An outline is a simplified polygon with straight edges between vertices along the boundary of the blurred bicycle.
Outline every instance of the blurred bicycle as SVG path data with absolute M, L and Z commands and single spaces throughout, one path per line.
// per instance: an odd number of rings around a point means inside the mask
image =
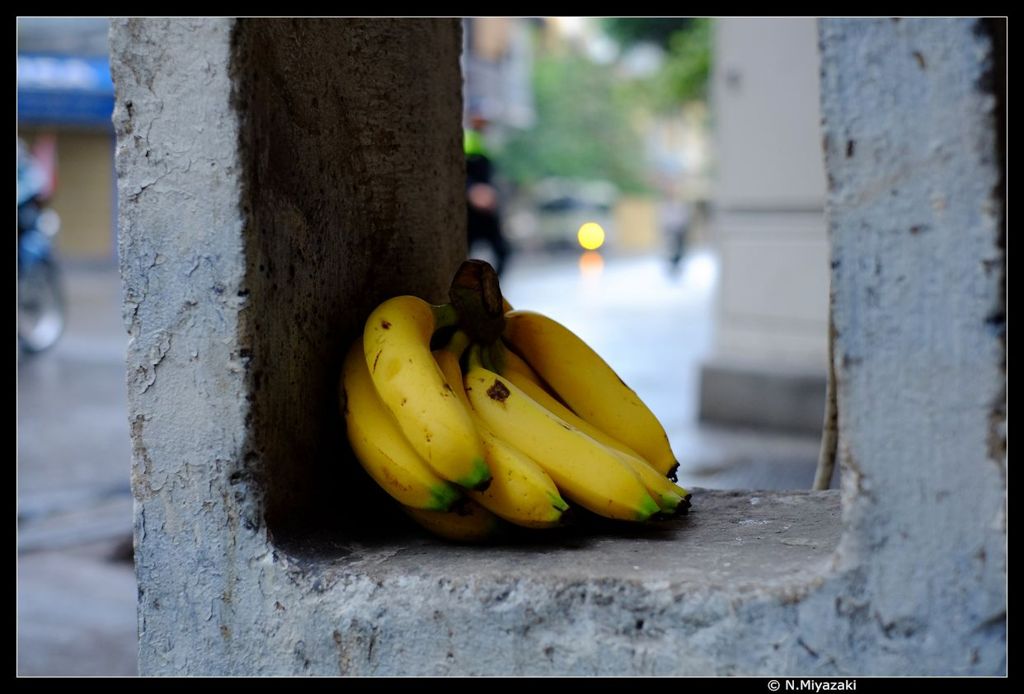
M 60 273 L 53 250 L 54 239 L 60 228 L 60 219 L 56 212 L 44 205 L 48 186 L 45 174 L 19 138 L 17 162 L 17 225 L 18 239 L 17 262 L 17 330 L 20 349 L 26 353 L 37 353 L 52 347 L 63 333 L 66 321 L 66 306 Z

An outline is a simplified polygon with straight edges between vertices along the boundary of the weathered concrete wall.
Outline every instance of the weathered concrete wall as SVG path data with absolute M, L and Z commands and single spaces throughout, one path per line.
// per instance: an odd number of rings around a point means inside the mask
M 944 673 L 998 672 L 1005 668 L 1006 547 L 1004 398 L 1005 388 L 1003 208 L 997 140 L 997 115 L 992 72 L 1002 67 L 987 26 L 979 20 L 829 20 L 821 22 L 822 92 L 832 248 L 832 286 L 840 463 L 843 467 L 844 535 L 838 557 L 856 578 L 844 610 L 867 610 L 852 622 L 862 636 L 878 639 L 869 662 L 875 670 Z
M 355 480 L 332 476 L 345 452 L 337 412 L 337 378 L 344 352 L 372 308 L 392 295 L 410 293 L 440 303 L 446 300 L 449 277 L 465 255 L 464 170 L 461 147 L 461 94 L 458 62 L 461 43 L 458 26 L 447 20 L 281 20 L 239 22 L 233 32 L 232 61 L 234 106 L 241 117 L 242 208 L 246 217 L 246 286 L 254 310 L 243 313 L 241 349 L 247 352 L 255 450 L 264 462 L 271 528 L 292 523 L 318 491 L 335 490 Z
M 239 315 L 246 308 L 244 247 L 238 119 L 228 100 L 232 81 L 229 74 L 231 21 L 114 21 L 111 33 L 112 71 L 117 91 L 115 114 L 119 207 L 119 245 L 126 324 L 130 337 L 127 359 L 129 412 L 133 447 L 132 487 L 135 498 L 136 573 L 139 585 L 140 669 L 144 673 L 189 671 L 196 657 L 175 648 L 186 638 L 201 640 L 210 620 L 222 625 L 234 609 L 236 564 L 267 538 L 262 518 L 261 494 L 232 484 L 244 458 L 247 433 L 246 366 L 238 345 Z M 214 575 L 226 577 L 222 586 L 214 587 Z M 245 528 L 241 527 L 239 508 L 244 508 Z
M 461 141 L 460 26 L 456 20 L 334 21 L 131 20 L 114 22 L 111 61 L 116 82 L 121 251 L 126 325 L 132 338 L 128 358 L 130 407 L 135 459 L 142 672 L 206 671 L 233 658 L 230 634 L 245 624 L 243 563 L 268 551 L 268 534 L 315 515 L 358 506 L 363 495 L 330 474 L 344 454 L 336 404 L 336 383 L 344 350 L 373 306 L 390 294 L 409 292 L 440 301 L 455 267 L 465 254 Z M 333 506 L 327 508 L 317 491 L 329 492 Z
M 282 537 L 297 503 L 328 508 L 309 487 L 325 487 L 333 509 L 350 505 L 352 489 L 330 486 L 315 460 L 332 453 L 336 426 L 317 409 L 331 402 L 333 354 L 382 294 L 403 289 L 436 297 L 462 250 L 462 229 L 403 231 L 403 220 L 440 223 L 461 211 L 429 211 L 459 196 L 457 22 L 116 21 L 112 33 L 126 323 L 131 334 L 128 376 L 133 442 L 141 672 L 148 674 L 989 674 L 1005 672 L 1005 354 L 1002 309 L 1005 269 L 989 31 L 976 20 L 826 21 L 820 26 L 833 251 L 833 277 L 842 493 L 695 492 L 692 515 L 649 533 L 555 536 L 548 543 L 485 549 L 448 547 L 404 530 L 372 539 L 323 524 Z M 390 103 L 416 79 L 435 80 L 434 129 L 408 122 L 371 143 L 358 138 L 359 127 L 378 128 L 364 98 Z M 377 180 L 400 166 L 406 146 L 423 158 L 397 191 Z M 392 54 L 408 51 L 438 61 L 423 75 Z M 308 76 L 316 67 L 355 81 L 352 91 Z M 334 118 L 351 113 L 361 125 L 348 137 L 333 133 Z M 307 111 L 300 101 L 327 92 L 339 98 Z M 340 46 L 306 50 L 298 44 L 315 36 Z M 360 81 L 360 67 L 383 70 L 379 80 Z M 396 40 L 407 29 L 420 47 Z M 301 161 L 318 170 L 307 179 Z

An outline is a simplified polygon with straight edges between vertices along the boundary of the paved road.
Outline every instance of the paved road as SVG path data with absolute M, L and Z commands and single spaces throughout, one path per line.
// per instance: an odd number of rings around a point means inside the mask
M 18 497 L 19 501 L 18 670 L 20 674 L 133 674 L 135 670 L 135 586 L 131 563 L 110 559 L 131 530 L 130 453 L 123 368 L 126 337 L 120 315 L 120 285 L 113 270 L 69 272 L 70 319 L 67 332 L 52 352 L 18 363 Z M 713 255 L 697 252 L 686 259 L 679 276 L 670 276 L 661 258 L 606 259 L 602 269 L 581 270 L 576 256 L 514 259 L 501 284 L 512 304 L 548 313 L 588 340 L 651 406 L 666 425 L 681 464 L 680 482 L 685 485 L 726 488 L 807 488 L 811 483 L 817 440 L 699 427 L 695 421 L 699 365 L 712 346 L 712 298 L 718 269 Z
M 127 337 L 120 318 L 120 286 L 114 270 L 68 272 L 69 322 L 61 341 L 48 353 L 18 360 L 18 611 L 17 668 L 20 675 L 130 675 L 136 673 L 135 579 L 131 563 L 124 560 L 123 543 L 131 536 L 132 508 L 129 485 L 130 452 L 123 361 Z

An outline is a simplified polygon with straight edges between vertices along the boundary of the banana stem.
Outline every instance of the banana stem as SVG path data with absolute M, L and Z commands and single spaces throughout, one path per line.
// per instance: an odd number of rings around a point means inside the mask
M 461 330 L 457 330 L 443 349 L 455 355 L 460 361 L 463 354 L 471 343 L 471 339 L 465 331 Z
M 500 339 L 487 346 L 486 351 L 485 362 L 490 364 L 489 368 L 496 373 L 503 375 L 507 364 L 506 347 Z
M 489 348 L 481 348 L 479 352 L 482 364 L 487 370 L 498 373 L 491 358 L 491 353 Z
M 500 337 L 505 325 L 504 306 L 496 273 L 492 267 L 484 261 L 471 259 L 463 262 L 453 278 L 449 292 L 449 297 L 458 314 L 459 326 L 469 334 L 473 341 L 488 344 L 492 343 Z
M 440 329 L 453 326 L 458 323 L 459 317 L 456 308 L 453 304 L 449 303 L 448 304 L 436 305 L 431 306 L 435 324 L 434 328 L 435 332 Z
M 469 348 L 468 361 L 469 368 L 482 367 L 486 368 L 482 362 L 481 353 L 483 353 L 479 344 L 474 344 Z

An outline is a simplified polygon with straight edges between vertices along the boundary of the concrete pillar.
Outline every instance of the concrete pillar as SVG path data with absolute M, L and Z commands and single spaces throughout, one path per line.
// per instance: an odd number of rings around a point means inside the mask
M 700 415 L 705 421 L 809 432 L 820 430 L 824 402 L 827 349 L 828 248 L 824 211 L 826 184 L 821 147 L 818 73 L 819 63 L 815 19 L 726 18 L 715 21 L 715 58 L 712 85 L 717 173 L 713 195 L 715 243 L 722 263 L 716 309 L 714 352 L 701 369 Z
M 1005 238 L 1002 139 L 1005 80 L 1005 24 L 980 20 L 821 20 L 823 130 L 829 183 L 828 207 L 832 248 L 831 300 L 835 330 L 834 356 L 845 533 L 836 558 L 851 569 L 849 591 L 835 606 L 835 616 L 849 618 L 852 630 L 820 630 L 821 645 L 835 654 L 852 643 L 867 649 L 866 662 L 875 672 L 1002 673 L 1006 666 Z
M 463 251 L 457 22 L 447 20 L 119 20 L 112 29 L 124 289 L 136 521 L 141 673 L 146 674 L 995 674 L 1005 672 L 1005 358 L 1001 302 L 1005 273 L 990 26 L 974 21 L 823 21 L 823 94 L 833 228 L 833 275 L 842 491 L 777 493 L 695 491 L 692 515 L 643 532 L 590 534 L 568 531 L 529 543 L 487 548 L 448 546 L 387 520 L 397 515 L 358 474 L 345 449 L 333 393 L 343 347 L 381 297 L 409 290 L 437 300 Z
M 111 31 L 112 67 L 117 88 L 116 124 L 120 206 L 120 250 L 126 325 L 129 332 L 128 381 L 134 454 L 142 672 L 237 672 L 248 667 L 235 651 L 249 614 L 253 575 L 245 568 L 258 557 L 270 558 L 270 537 L 286 537 L 292 528 L 343 524 L 374 498 L 346 488 L 345 443 L 337 412 L 337 379 L 343 354 L 370 310 L 388 295 L 410 293 L 443 301 L 452 271 L 465 254 L 464 173 L 461 151 L 460 28 L 456 20 L 118 20 Z

